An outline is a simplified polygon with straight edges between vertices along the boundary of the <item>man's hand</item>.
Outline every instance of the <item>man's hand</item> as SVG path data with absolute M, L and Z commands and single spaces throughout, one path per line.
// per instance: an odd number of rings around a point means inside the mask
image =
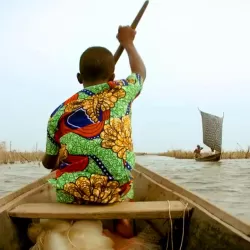
M 133 42 L 136 34 L 136 31 L 129 26 L 120 26 L 118 30 L 117 38 L 126 51 L 128 55 L 131 69 L 132 73 L 137 73 L 142 77 L 143 81 L 145 80 L 146 76 L 146 69 L 142 59 L 141 58 L 135 47 Z
M 118 31 L 117 38 L 122 46 L 125 48 L 130 45 L 132 45 L 136 34 L 136 31 L 129 26 L 119 26 Z
M 58 155 L 49 155 L 45 154 L 42 161 L 43 166 L 48 169 L 53 169 L 53 170 L 57 168 L 58 166 Z

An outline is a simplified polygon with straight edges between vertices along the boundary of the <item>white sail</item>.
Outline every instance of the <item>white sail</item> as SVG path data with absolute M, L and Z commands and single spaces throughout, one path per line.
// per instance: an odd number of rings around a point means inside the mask
M 207 146 L 219 152 L 221 152 L 222 148 L 222 133 L 223 121 L 223 117 L 220 117 L 209 114 L 202 111 L 200 111 L 202 119 L 203 137 L 203 143 Z

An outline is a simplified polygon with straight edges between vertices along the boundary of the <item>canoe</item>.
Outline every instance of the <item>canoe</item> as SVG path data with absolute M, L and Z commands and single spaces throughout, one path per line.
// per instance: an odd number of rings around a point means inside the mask
M 195 194 L 177 185 L 166 178 L 159 175 L 137 164 L 133 172 L 135 179 L 135 202 L 126 202 L 110 205 L 100 206 L 59 204 L 55 200 L 55 192 L 47 182 L 48 179 L 54 176 L 54 172 L 0 199 L 0 249 L 9 250 L 18 250 L 29 249 L 32 245 L 27 236 L 27 229 L 32 220 L 38 220 L 41 218 L 54 219 L 52 218 L 65 219 L 102 219 L 106 228 L 110 227 L 114 219 L 125 218 L 129 218 L 133 219 L 135 232 L 138 233 L 144 228 L 149 225 L 157 233 L 162 249 L 203 250 L 225 249 L 230 250 L 250 250 L 250 225 L 236 218 L 229 214 Z
M 196 161 L 203 162 L 218 162 L 221 158 L 221 153 L 216 153 L 216 154 L 203 157 L 201 157 L 195 158 Z

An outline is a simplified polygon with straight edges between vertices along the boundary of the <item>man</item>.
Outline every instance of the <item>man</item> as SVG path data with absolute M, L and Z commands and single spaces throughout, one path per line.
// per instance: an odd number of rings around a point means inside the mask
M 52 114 L 48 123 L 46 153 L 43 160 L 43 165 L 47 168 L 56 169 L 56 178 L 49 181 L 56 187 L 57 201 L 65 203 L 88 204 L 106 204 L 133 199 L 133 179 L 131 171 L 135 164 L 135 156 L 133 149 L 131 123 L 131 106 L 135 98 L 140 94 L 146 75 L 146 69 L 142 60 L 135 47 L 133 42 L 136 33 L 130 26 L 119 27 L 117 38 L 128 54 L 131 73 L 126 79 L 114 81 L 115 62 L 112 53 L 103 47 L 90 47 L 82 54 L 79 65 L 80 71 L 77 75 L 79 83 L 84 85 L 84 89 L 75 94 L 58 107 Z M 128 220 L 120 220 L 117 226 L 117 232 L 126 237 L 132 237 L 132 231 Z
M 195 158 L 197 158 L 201 157 L 201 151 L 203 148 L 199 146 L 201 145 L 197 145 L 197 148 L 194 150 Z

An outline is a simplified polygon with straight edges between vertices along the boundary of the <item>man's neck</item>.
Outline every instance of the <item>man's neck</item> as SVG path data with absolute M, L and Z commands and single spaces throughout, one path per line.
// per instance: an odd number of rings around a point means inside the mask
M 104 80 L 100 80 L 89 82 L 84 82 L 83 84 L 84 88 L 85 88 L 97 85 L 102 84 L 108 82 L 108 80 L 106 79 Z

